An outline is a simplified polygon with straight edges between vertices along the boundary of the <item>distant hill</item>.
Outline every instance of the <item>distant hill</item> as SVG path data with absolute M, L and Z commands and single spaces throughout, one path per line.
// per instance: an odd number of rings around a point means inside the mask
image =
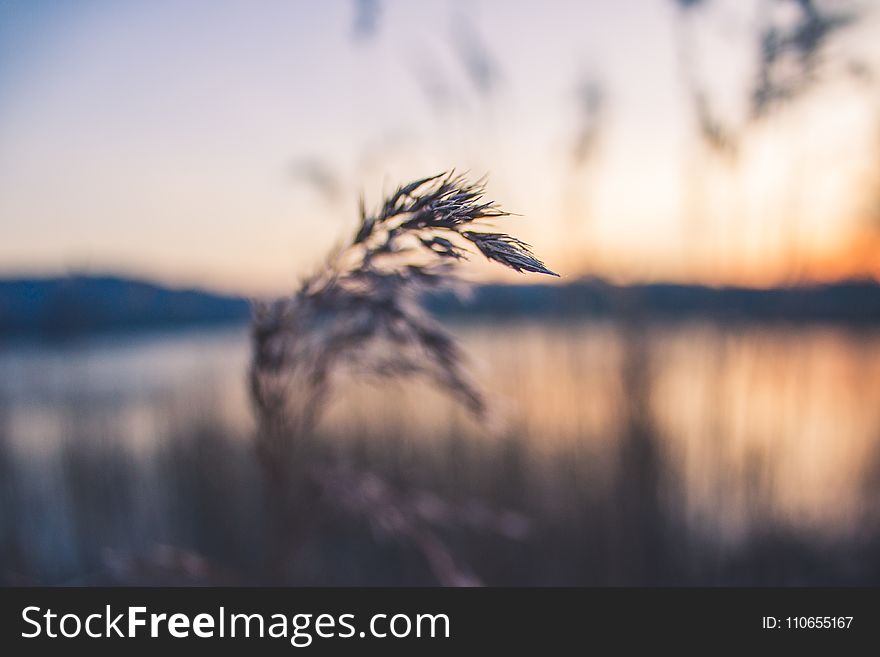
M 436 313 L 454 315 L 481 315 L 499 318 L 528 315 L 564 317 L 622 315 L 630 318 L 673 319 L 691 317 L 702 317 L 722 321 L 832 321 L 850 323 L 880 323 L 880 284 L 874 281 L 846 281 L 829 284 L 762 289 L 729 287 L 722 288 L 664 283 L 618 286 L 599 280 L 584 280 L 561 285 L 527 285 L 523 286 L 487 285 L 477 287 L 469 298 L 461 299 L 449 293 L 438 294 L 429 301 L 429 307 Z
M 172 289 L 141 281 L 109 276 L 73 276 L 60 278 L 27 278 L 0 280 L 0 335 L 65 335 L 105 331 L 163 327 L 238 321 L 243 321 L 249 317 L 249 303 L 243 298 L 219 295 L 197 290 Z
M 854 281 L 815 286 L 763 289 L 706 287 L 693 285 L 661 284 L 618 286 L 598 280 L 583 280 L 560 285 L 485 285 L 476 287 L 466 300 L 447 293 L 436 294 L 427 299 L 429 309 L 442 316 L 499 319 L 518 317 L 552 317 L 559 320 L 567 318 L 621 316 L 628 318 L 665 319 L 700 317 L 721 321 L 831 321 L 852 324 L 880 324 L 880 285 L 872 281 Z M 172 289 L 147 282 L 111 276 L 72 276 L 60 278 L 23 278 L 0 280 L 0 335 L 47 337 L 107 331 L 118 331 L 247 321 L 250 311 L 247 299 L 190 289 Z

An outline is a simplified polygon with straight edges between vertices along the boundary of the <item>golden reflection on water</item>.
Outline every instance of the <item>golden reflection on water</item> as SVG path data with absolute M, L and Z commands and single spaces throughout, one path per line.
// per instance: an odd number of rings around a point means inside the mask
M 865 480 L 880 463 L 880 335 L 827 327 L 749 326 L 726 328 L 700 323 L 654 327 L 635 336 L 606 322 L 569 325 L 524 324 L 511 326 L 472 326 L 459 331 L 502 415 L 501 431 L 521 433 L 538 452 L 574 440 L 598 457 L 627 431 L 629 385 L 645 386 L 651 429 L 665 459 L 676 468 L 688 505 L 688 518 L 718 536 L 735 539 L 748 530 L 749 517 L 758 512 L 778 522 L 814 526 L 830 532 L 857 531 L 860 514 L 866 511 Z M 422 386 L 406 384 L 389 396 L 386 390 L 348 388 L 344 403 L 334 408 L 328 423 L 347 432 L 365 427 L 420 436 L 465 430 L 475 439 L 486 439 L 487 433 L 471 423 L 447 401 L 425 392 Z
M 535 459 L 572 444 L 597 463 L 612 462 L 614 449 L 632 428 L 633 413 L 640 415 L 683 497 L 687 522 L 723 540 L 735 541 L 747 535 L 757 518 L 836 535 L 854 533 L 874 502 L 865 482 L 880 469 L 880 334 L 820 326 L 719 326 L 705 323 L 668 324 L 635 330 L 609 322 L 467 324 L 455 328 L 473 362 L 476 377 L 490 392 L 496 410 L 490 430 L 485 429 L 424 383 L 374 384 L 355 381 L 343 384 L 321 427 L 326 434 L 393 436 L 413 441 L 431 441 L 458 434 L 470 440 L 495 440 L 515 434 L 528 444 Z M 197 421 L 226 426 L 245 435 L 252 428 L 245 383 L 248 347 L 245 329 L 170 334 L 146 339 L 88 343 L 80 347 L 8 349 L 0 352 L 0 420 L 9 441 L 24 458 L 47 458 L 59 441 L 111 434 L 122 436 L 136 452 L 146 452 L 183 423 Z

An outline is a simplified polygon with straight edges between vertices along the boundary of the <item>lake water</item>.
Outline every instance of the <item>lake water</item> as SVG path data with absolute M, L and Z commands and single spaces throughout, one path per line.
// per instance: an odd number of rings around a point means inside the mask
M 639 427 L 662 457 L 665 481 L 676 490 L 676 510 L 683 531 L 725 552 L 769 527 L 781 527 L 817 544 L 849 545 L 877 532 L 876 494 L 880 488 L 880 331 L 827 326 L 745 325 L 726 327 L 700 322 L 654 325 L 637 329 L 609 322 L 470 324 L 454 327 L 472 361 L 474 374 L 491 395 L 493 413 L 489 428 L 477 424 L 445 397 L 418 383 L 368 385 L 360 380 L 342 384 L 321 426 L 326 435 L 393 436 L 400 444 L 436 445 L 454 435 L 490 448 L 514 433 L 526 446 L 536 468 L 555 462 L 553 455 L 575 453 L 593 465 L 582 476 L 601 479 L 619 455 L 619 445 Z M 152 469 L 136 499 L 153 500 L 137 511 L 123 510 L 139 527 L 116 531 L 107 542 L 174 541 L 173 531 L 143 518 L 164 512 L 154 489 L 163 488 L 163 472 L 154 472 L 155 451 L 197 426 L 221 431 L 247 443 L 254 426 L 247 398 L 248 335 L 245 327 L 181 331 L 139 336 L 97 338 L 55 345 L 9 344 L 0 347 L 0 442 L 6 485 L 5 541 L 15 543 L 16 572 L 32 571 L 51 583 L 82 575 L 69 519 L 73 495 L 57 474 L 70 450 L 123 452 L 134 469 Z M 541 494 L 554 504 L 556 473 L 548 465 Z

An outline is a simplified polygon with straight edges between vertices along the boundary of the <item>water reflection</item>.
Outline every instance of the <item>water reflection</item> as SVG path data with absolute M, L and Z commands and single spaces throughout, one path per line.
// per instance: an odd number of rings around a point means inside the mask
M 489 500 L 519 510 L 534 519 L 536 530 L 523 545 L 492 544 L 490 538 L 453 538 L 488 583 L 866 583 L 877 576 L 878 519 L 874 506 L 880 475 L 880 334 L 825 326 L 666 324 L 637 328 L 606 322 L 551 324 L 534 322 L 509 325 L 481 324 L 458 327 L 479 377 L 495 395 L 496 418 L 491 431 L 481 428 L 427 386 L 371 387 L 361 381 L 344 384 L 322 428 L 326 440 L 350 460 L 429 490 Z M 123 580 L 146 583 L 180 582 L 180 564 L 195 580 L 223 572 L 229 581 L 247 581 L 260 552 L 260 484 L 250 452 L 251 421 L 244 374 L 249 353 L 244 327 L 86 341 L 67 345 L 7 345 L 0 353 L 0 581 L 87 583 Z M 355 527 L 331 525 L 296 580 L 305 583 L 430 583 L 411 556 L 379 544 Z

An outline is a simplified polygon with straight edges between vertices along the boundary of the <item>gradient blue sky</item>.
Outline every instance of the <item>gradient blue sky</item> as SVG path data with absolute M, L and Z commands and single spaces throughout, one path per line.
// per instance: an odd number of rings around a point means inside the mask
M 5 0 L 0 12 L 0 273 L 110 270 L 251 293 L 282 291 L 351 228 L 360 191 L 372 202 L 396 183 L 452 167 L 490 174 L 489 190 L 504 206 L 521 214 L 515 229 L 564 274 L 598 273 L 626 279 L 664 278 L 765 283 L 842 258 L 858 231 L 864 200 L 860 196 L 878 158 L 875 127 L 880 116 L 871 94 L 838 74 L 777 117 L 751 130 L 735 172 L 700 155 L 682 75 L 676 5 L 669 0 L 624 0 L 617 2 L 383 1 L 375 15 L 364 11 L 373 3 L 216 0 L 47 1 Z M 759 1 L 714 0 L 687 19 L 696 45 L 691 54 L 721 116 L 739 122 L 755 62 L 754 30 L 763 5 Z M 605 92 L 595 152 L 588 162 L 574 167 L 571 152 L 585 121 L 577 92 L 586 80 L 599 80 Z M 876 22 L 868 19 L 850 32 L 836 56 L 877 64 Z

